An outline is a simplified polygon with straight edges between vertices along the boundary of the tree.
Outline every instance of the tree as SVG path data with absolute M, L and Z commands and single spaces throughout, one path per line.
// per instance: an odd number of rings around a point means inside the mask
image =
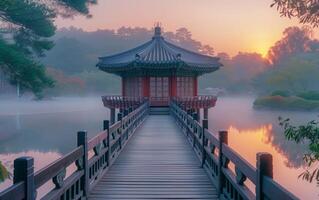
M 312 39 L 312 32 L 310 28 L 308 27 L 298 28 L 300 27 L 288 27 L 283 31 L 283 35 L 281 39 L 275 43 L 275 45 L 270 48 L 267 56 L 270 61 L 273 65 L 279 64 L 283 61 L 287 60 L 288 57 L 307 52 L 315 52 L 319 50 L 319 41 L 314 39 Z
M 279 12 L 281 15 L 289 18 L 296 17 L 299 19 L 300 23 L 305 24 L 309 24 L 315 27 L 319 27 L 319 1 L 317 0 L 273 0 L 273 2 L 270 7 L 276 7 Z
M 318 164 L 319 156 L 319 122 L 314 120 L 309 122 L 305 125 L 302 125 L 298 127 L 294 126 L 290 124 L 290 119 L 283 119 L 279 117 L 280 125 L 284 128 L 285 136 L 288 140 L 293 141 L 297 143 L 304 143 L 308 144 L 308 148 L 309 152 L 304 155 L 304 160 L 307 165 L 307 169 L 299 176 L 308 181 L 311 182 L 315 179 L 318 185 L 319 183 L 319 168 Z
M 0 68 L 9 78 L 12 84 L 20 83 L 21 88 L 31 90 L 37 97 L 41 97 L 41 93 L 44 88 L 53 86 L 53 81 L 50 77 L 46 75 L 44 66 L 37 61 L 37 57 L 44 56 L 44 52 L 50 50 L 53 46 L 53 42 L 47 39 L 54 35 L 56 28 L 53 22 L 58 15 L 65 17 L 69 17 L 77 14 L 81 14 L 90 17 L 88 10 L 88 6 L 96 3 L 96 0 L 12 0 L 0 0 L 0 50 Z

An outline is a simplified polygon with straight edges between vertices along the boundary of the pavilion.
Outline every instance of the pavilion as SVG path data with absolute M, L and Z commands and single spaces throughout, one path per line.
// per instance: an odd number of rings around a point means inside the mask
M 111 108 L 120 108 L 127 107 L 130 103 L 124 103 L 124 98 L 129 99 L 133 105 L 132 99 L 148 98 L 151 107 L 168 107 L 170 100 L 175 99 L 183 100 L 184 104 L 188 101 L 189 107 L 194 108 L 195 103 L 200 108 L 207 107 L 211 107 L 215 105 L 216 98 L 201 98 L 203 102 L 195 102 L 192 100 L 198 96 L 198 76 L 218 70 L 222 65 L 217 57 L 213 57 L 190 51 L 175 45 L 165 40 L 162 34 L 161 28 L 159 25 L 155 27 L 155 33 L 151 40 L 139 46 L 121 53 L 109 56 L 100 57 L 97 66 L 100 70 L 110 73 L 118 75 L 122 77 L 122 97 L 103 97 L 104 106 Z

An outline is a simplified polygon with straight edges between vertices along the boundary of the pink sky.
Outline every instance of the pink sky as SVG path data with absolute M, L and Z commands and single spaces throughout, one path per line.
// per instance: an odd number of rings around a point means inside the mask
M 165 30 L 170 31 L 174 31 L 181 27 L 187 27 L 192 33 L 194 38 L 205 44 L 213 46 L 216 52 L 226 52 L 233 55 L 240 51 L 245 52 L 258 52 L 265 55 L 269 47 L 273 45 L 281 36 L 284 29 L 289 26 L 300 26 L 297 20 L 292 20 L 285 18 L 281 18 L 275 8 L 270 8 L 271 0 L 171 0 L 99 0 L 98 5 L 91 7 L 92 18 L 88 19 L 82 16 L 78 16 L 73 19 L 57 19 L 56 22 L 59 28 L 73 26 L 89 31 L 93 31 L 99 29 L 115 29 L 124 26 L 153 28 L 155 22 L 161 22 Z M 319 38 L 319 31 L 317 27 L 315 30 L 315 37 Z

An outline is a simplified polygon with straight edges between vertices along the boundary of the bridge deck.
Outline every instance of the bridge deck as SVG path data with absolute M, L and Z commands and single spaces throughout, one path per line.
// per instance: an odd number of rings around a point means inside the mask
M 200 163 L 187 140 L 175 123 L 173 118 L 169 116 L 150 115 L 128 144 L 107 173 L 95 187 L 88 198 L 92 200 L 105 199 L 212 199 L 217 199 L 217 191 L 210 181 L 204 169 L 200 168 Z

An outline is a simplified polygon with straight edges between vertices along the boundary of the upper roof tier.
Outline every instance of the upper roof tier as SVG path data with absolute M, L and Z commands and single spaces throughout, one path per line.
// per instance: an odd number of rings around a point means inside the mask
M 100 57 L 97 67 L 102 70 L 111 73 L 119 74 L 120 75 L 126 72 L 133 70 L 140 70 L 147 71 L 152 70 L 161 71 L 169 69 L 169 70 L 174 69 L 178 71 L 194 73 L 198 75 L 205 73 L 212 72 L 218 69 L 218 68 L 223 65 L 219 62 L 219 58 L 215 57 L 208 56 L 197 53 L 184 49 L 166 41 L 161 34 L 161 29 L 158 25 L 155 29 L 155 34 L 151 40 L 137 47 L 132 49 L 112 56 Z

